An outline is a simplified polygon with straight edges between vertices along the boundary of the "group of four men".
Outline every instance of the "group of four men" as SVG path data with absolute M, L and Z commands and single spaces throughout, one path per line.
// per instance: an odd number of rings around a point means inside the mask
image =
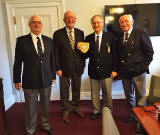
M 34 135 L 36 130 L 38 94 L 40 95 L 41 119 L 41 130 L 51 135 L 54 133 L 48 122 L 49 106 L 49 102 L 51 90 L 51 84 L 56 80 L 56 73 L 59 77 L 60 87 L 60 95 L 62 110 L 62 118 L 64 122 L 69 123 L 70 119 L 69 89 L 71 84 L 72 92 L 72 112 L 83 119 L 84 113 L 79 108 L 81 77 L 83 73 L 85 65 L 85 59 L 89 58 L 88 70 L 88 74 L 90 78 L 91 88 L 91 94 L 93 107 L 91 117 L 91 119 L 96 119 L 100 114 L 101 108 L 100 104 L 99 90 L 102 89 L 103 106 L 109 107 L 112 111 L 112 98 L 111 93 L 112 79 L 118 75 L 122 77 L 122 81 L 126 98 L 131 108 L 135 106 L 138 101 L 145 95 L 145 80 L 146 72 L 153 56 L 153 51 L 151 42 L 145 31 L 138 29 L 133 29 L 133 19 L 131 15 L 124 15 L 120 17 L 119 22 L 123 32 L 115 37 L 112 33 L 103 31 L 103 18 L 99 15 L 95 15 L 91 18 L 91 22 L 94 32 L 84 38 L 84 32 L 74 27 L 76 20 L 75 12 L 69 11 L 65 11 L 63 22 L 67 26 L 54 32 L 53 36 L 53 40 L 41 34 L 42 25 L 41 18 L 35 15 L 31 17 L 28 24 L 30 28 L 30 34 L 17 38 L 15 54 L 15 59 L 13 71 L 14 82 L 17 90 L 23 88 L 25 97 L 26 117 L 26 124 L 25 126 L 27 135 Z M 86 53 L 82 52 L 79 42 L 89 42 L 89 49 Z M 125 120 L 129 121 L 133 120 L 133 116 L 131 112 L 131 116 Z M 23 63 L 22 85 L 21 81 L 22 63 Z M 134 90 L 136 95 L 136 102 L 134 96 Z

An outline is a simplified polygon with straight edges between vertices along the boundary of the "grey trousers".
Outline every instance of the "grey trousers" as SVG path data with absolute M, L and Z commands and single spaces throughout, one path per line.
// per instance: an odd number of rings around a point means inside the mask
M 46 129 L 50 128 L 49 125 L 48 121 L 49 117 L 49 106 L 50 100 L 51 86 L 47 88 L 35 89 L 23 89 L 25 98 L 25 110 L 26 108 L 25 115 L 25 126 L 26 130 L 28 133 L 33 134 L 35 132 L 37 123 L 38 101 L 38 93 L 40 97 L 40 107 L 41 111 L 40 113 L 41 123 L 41 127 Z
M 136 106 L 137 106 L 138 102 L 141 98 L 145 96 L 146 92 L 146 87 L 145 89 L 146 83 L 146 73 L 143 73 L 139 75 L 128 79 L 124 79 L 123 77 L 122 82 L 123 86 L 125 95 L 126 97 L 127 103 L 128 103 L 130 107 L 130 111 L 132 112 L 132 108 Z
M 100 98 L 99 94 L 101 87 L 102 89 L 102 95 L 103 103 L 103 107 L 107 107 L 112 110 L 112 96 L 111 92 L 112 84 L 112 79 L 110 78 L 106 78 L 101 80 L 97 80 L 90 78 L 91 87 L 91 91 L 92 103 L 93 107 L 92 112 L 95 113 L 99 113 L 101 109 L 100 102 Z

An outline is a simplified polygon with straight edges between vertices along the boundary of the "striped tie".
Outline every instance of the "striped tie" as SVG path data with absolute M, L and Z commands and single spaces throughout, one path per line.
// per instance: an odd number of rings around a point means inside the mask
M 73 50 L 74 52 L 74 42 L 72 34 L 73 31 L 69 31 L 69 38 L 71 47 Z
M 37 37 L 37 45 L 38 55 L 40 59 L 40 60 L 42 64 L 43 57 L 43 53 L 40 39 L 41 38 Z

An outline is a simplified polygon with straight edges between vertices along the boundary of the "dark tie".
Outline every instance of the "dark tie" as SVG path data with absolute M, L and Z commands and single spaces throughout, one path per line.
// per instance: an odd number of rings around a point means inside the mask
M 97 48 L 99 51 L 99 36 L 97 36 L 96 41 Z
M 38 37 L 36 38 L 38 39 L 37 44 L 38 55 L 39 57 L 41 62 L 42 62 L 43 56 L 42 48 L 40 38 Z
M 127 33 L 126 32 L 125 37 L 124 43 L 126 43 L 129 37 L 129 33 Z
M 73 31 L 69 31 L 69 38 L 71 47 L 73 50 L 74 52 L 74 42 L 72 34 Z

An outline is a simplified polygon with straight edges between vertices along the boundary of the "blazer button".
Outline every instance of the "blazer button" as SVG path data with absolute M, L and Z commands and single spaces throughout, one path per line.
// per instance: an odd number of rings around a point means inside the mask
M 99 66 L 96 67 L 99 69 Z
M 128 53 L 128 57 L 129 56 L 132 54 Z
M 124 60 L 120 61 L 123 63 L 124 63 Z

